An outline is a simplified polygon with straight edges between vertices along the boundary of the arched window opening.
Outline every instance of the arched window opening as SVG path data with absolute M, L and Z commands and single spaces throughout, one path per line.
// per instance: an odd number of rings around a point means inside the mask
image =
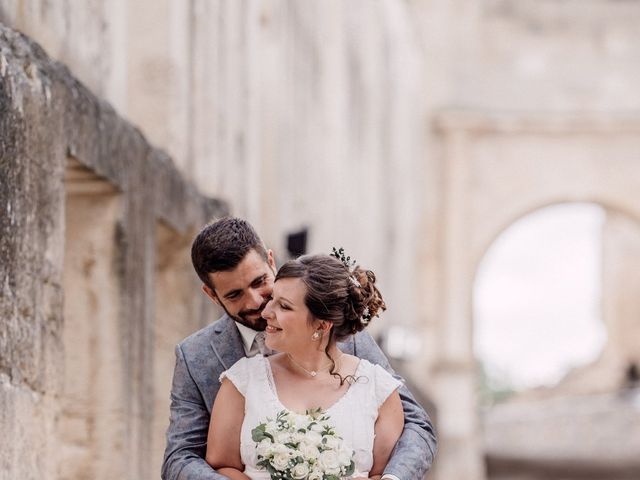
M 602 318 L 602 236 L 607 213 L 600 205 L 586 203 L 555 205 L 538 210 L 518 220 L 503 232 L 488 250 L 479 267 L 474 286 L 474 351 L 481 370 L 481 395 L 483 403 L 492 403 L 508 396 L 512 392 L 556 384 L 572 369 L 595 361 L 605 345 L 607 334 Z

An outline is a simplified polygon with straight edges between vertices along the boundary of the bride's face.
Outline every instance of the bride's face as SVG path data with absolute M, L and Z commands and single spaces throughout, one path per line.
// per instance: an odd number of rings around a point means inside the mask
M 271 299 L 264 308 L 262 315 L 267 321 L 266 334 L 266 343 L 268 347 L 278 351 L 292 353 L 307 349 L 312 342 L 311 338 L 315 330 L 312 321 L 312 316 L 304 302 L 306 287 L 300 278 L 285 278 L 275 282 Z

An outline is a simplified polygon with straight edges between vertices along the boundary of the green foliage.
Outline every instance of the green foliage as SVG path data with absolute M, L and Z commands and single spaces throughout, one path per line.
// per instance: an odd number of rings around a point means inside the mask
M 252 429 L 252 440 L 258 443 L 265 439 L 269 439 L 273 442 L 274 440 L 272 435 L 266 432 L 266 423 L 263 423 Z

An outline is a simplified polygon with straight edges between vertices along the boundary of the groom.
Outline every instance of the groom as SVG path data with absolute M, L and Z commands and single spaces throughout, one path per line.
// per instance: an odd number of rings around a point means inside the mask
M 206 226 L 198 235 L 192 245 L 192 263 L 203 284 L 202 288 L 205 294 L 225 311 L 225 315 L 216 322 L 189 336 L 176 347 L 176 359 L 171 396 L 170 423 L 167 433 L 167 442 L 162 469 L 162 480 L 221 480 L 226 478 L 215 472 L 204 460 L 211 409 L 220 386 L 219 375 L 242 357 L 264 353 L 264 329 L 267 323 L 260 315 L 271 295 L 276 268 L 271 250 L 267 250 L 251 225 L 242 219 L 227 217 Z M 416 402 L 410 392 L 404 386 L 399 390 L 403 405 L 405 420 L 404 430 L 386 467 L 382 480 L 421 480 L 432 462 L 436 447 L 436 441 L 433 427 L 427 414 Z M 360 332 L 338 346 L 342 350 L 380 365 L 393 373 L 386 358 L 368 333 Z

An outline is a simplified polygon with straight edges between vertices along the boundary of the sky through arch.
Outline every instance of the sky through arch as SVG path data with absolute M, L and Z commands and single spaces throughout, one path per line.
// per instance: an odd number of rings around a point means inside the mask
M 521 390 L 538 386 L 555 384 L 572 368 L 595 361 L 606 342 L 606 330 L 602 321 L 601 303 L 602 231 L 606 216 L 605 210 L 600 205 L 585 203 L 556 204 L 533 212 L 510 225 L 493 243 L 480 264 L 475 280 L 473 305 L 474 327 L 474 351 L 491 383 L 502 388 Z

